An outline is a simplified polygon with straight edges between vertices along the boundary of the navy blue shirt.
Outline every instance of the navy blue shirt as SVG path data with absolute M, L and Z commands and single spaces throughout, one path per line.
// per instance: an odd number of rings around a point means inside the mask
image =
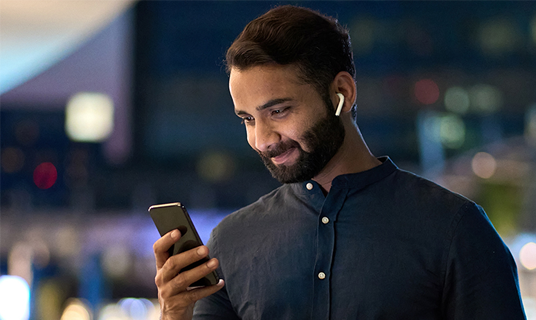
M 383 157 L 381 165 L 364 172 L 342 175 L 334 178 L 330 192 L 325 196 L 315 181 L 284 185 L 261 198 L 256 202 L 226 217 L 213 231 L 208 245 L 212 256 L 220 260 L 219 274 L 227 283 L 221 291 L 197 302 L 193 319 L 244 319 L 253 320 L 270 319 L 335 319 L 525 319 L 518 287 L 516 266 L 511 254 L 480 207 L 471 201 L 411 173 L 398 169 L 390 159 Z

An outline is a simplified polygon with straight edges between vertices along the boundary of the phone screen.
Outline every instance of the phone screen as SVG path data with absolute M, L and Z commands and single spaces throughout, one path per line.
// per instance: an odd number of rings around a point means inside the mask
M 161 236 L 177 228 L 181 233 L 181 237 L 169 250 L 170 256 L 190 250 L 203 244 L 195 228 L 185 207 L 179 202 L 173 203 L 150 206 L 149 210 L 150 214 Z M 194 283 L 190 287 L 214 285 L 218 283 L 219 279 L 215 271 Z M 208 261 L 210 257 L 206 257 L 182 269 L 181 272 L 194 268 Z

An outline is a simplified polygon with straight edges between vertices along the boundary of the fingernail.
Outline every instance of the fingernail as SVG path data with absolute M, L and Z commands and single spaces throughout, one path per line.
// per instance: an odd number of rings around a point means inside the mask
M 174 230 L 171 234 L 171 236 L 173 239 L 177 239 L 179 235 L 179 231 L 178 230 Z
M 207 264 L 208 267 L 211 268 L 215 267 L 216 265 L 216 261 L 215 259 L 211 259 Z
M 204 246 L 200 246 L 197 250 L 197 254 L 201 256 L 205 255 L 207 252 L 206 253 L 206 248 Z

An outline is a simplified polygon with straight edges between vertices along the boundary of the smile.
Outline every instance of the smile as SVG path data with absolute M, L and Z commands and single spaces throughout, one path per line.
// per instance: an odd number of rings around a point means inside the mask
M 287 163 L 289 162 L 294 162 L 296 159 L 299 153 L 297 148 L 293 147 L 292 147 L 283 153 L 275 157 L 270 158 L 275 165 L 280 165 L 284 164 L 289 165 L 293 163 Z

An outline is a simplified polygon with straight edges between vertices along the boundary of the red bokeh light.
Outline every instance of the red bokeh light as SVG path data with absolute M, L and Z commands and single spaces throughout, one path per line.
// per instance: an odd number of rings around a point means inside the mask
M 415 96 L 419 102 L 428 105 L 435 103 L 439 98 L 440 93 L 437 84 L 433 80 L 429 79 L 423 79 L 416 82 L 414 90 Z
M 49 162 L 39 164 L 34 171 L 33 178 L 35 184 L 38 188 L 43 189 L 47 189 L 53 186 L 57 179 L 57 169 L 53 164 Z

